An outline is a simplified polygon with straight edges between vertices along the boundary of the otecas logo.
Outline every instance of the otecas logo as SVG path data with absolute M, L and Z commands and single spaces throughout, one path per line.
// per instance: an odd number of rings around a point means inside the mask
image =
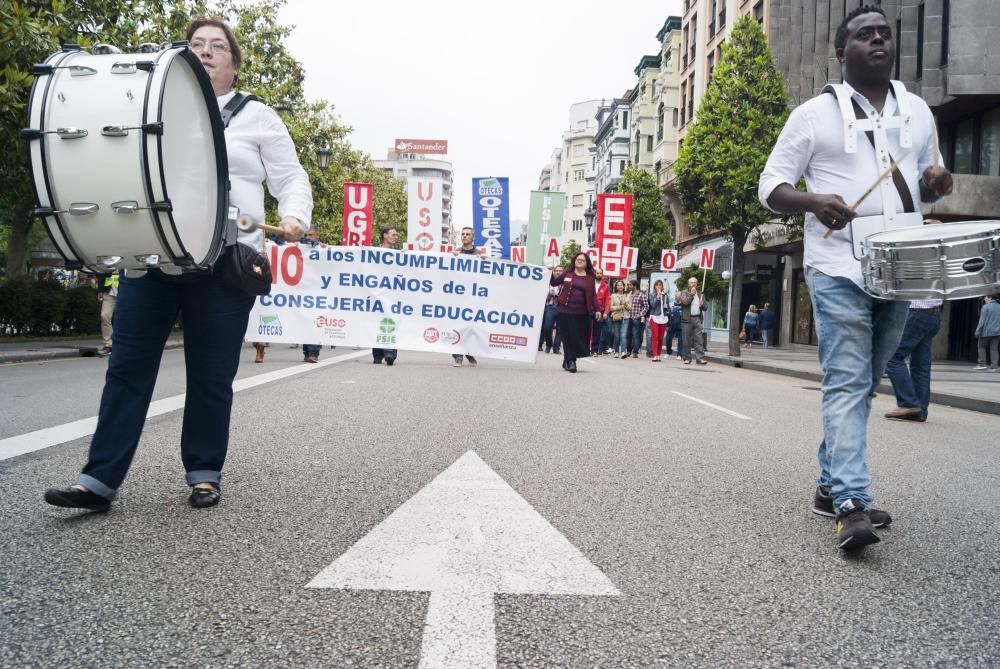
M 321 315 L 314 319 L 314 325 L 318 328 L 325 328 L 329 327 L 334 328 L 342 328 L 346 327 L 347 323 L 345 319 L 333 318 Z
M 429 343 L 435 343 L 439 341 L 440 337 L 440 331 L 433 327 L 429 327 L 424 331 L 423 336 L 425 340 Z
M 489 343 L 510 346 L 516 346 L 523 347 L 527 346 L 528 341 L 526 337 L 512 335 L 492 333 L 489 337 Z

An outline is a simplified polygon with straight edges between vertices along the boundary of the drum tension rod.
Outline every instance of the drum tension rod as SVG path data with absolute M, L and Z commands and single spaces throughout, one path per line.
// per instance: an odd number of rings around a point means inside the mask
M 70 70 L 71 76 L 87 76 L 97 74 L 97 70 L 86 66 L 75 65 L 63 66 L 55 66 L 48 64 L 32 64 L 32 73 L 35 77 L 40 76 L 52 75 L 55 70 L 60 69 Z
M 21 130 L 21 136 L 23 140 L 28 141 L 39 139 L 44 135 L 49 134 L 57 134 L 62 139 L 76 139 L 86 137 L 88 133 L 87 129 L 78 128 L 60 128 L 50 131 L 43 131 L 31 128 L 26 128 Z
M 114 137 L 123 137 L 129 135 L 128 130 L 141 129 L 144 133 L 154 135 L 163 135 L 163 126 L 162 122 L 155 122 L 137 126 L 113 125 L 103 126 L 101 133 L 103 136 Z

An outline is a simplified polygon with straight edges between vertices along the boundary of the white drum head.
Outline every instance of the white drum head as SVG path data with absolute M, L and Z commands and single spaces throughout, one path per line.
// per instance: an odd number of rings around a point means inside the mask
M 201 265 L 217 244 L 217 217 L 220 210 L 220 185 L 217 170 L 218 160 L 209 109 L 192 66 L 188 60 L 178 57 L 170 61 L 160 102 L 160 115 L 164 129 L 160 144 L 163 175 L 167 194 L 174 207 L 171 216 L 183 245 L 196 263 Z
M 996 220 L 976 221 L 934 224 L 906 228 L 877 234 L 866 239 L 866 245 L 910 242 L 917 243 L 940 240 L 947 241 L 975 238 L 983 235 L 1000 234 L 1000 221 Z

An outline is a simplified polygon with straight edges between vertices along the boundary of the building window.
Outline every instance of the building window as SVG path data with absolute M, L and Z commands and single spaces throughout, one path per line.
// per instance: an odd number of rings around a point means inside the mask
M 708 33 L 710 39 L 715 36 L 716 32 L 716 26 L 715 19 L 717 11 L 717 0 L 711 0 L 711 4 L 710 19 L 708 27 Z
M 581 231 L 583 226 L 582 227 L 583 222 L 582 219 L 573 219 L 572 222 L 572 231 Z
M 663 140 L 664 124 L 664 106 L 661 102 L 658 107 L 657 128 L 657 141 Z
M 679 110 L 675 108 L 672 113 L 672 123 L 674 128 L 678 128 L 679 118 Z
M 628 111 L 623 111 L 621 118 L 621 129 L 627 130 L 629 126 L 628 123 Z
M 718 26 L 720 30 L 725 27 L 726 23 L 726 9 L 724 4 L 721 10 L 718 15 Z
M 916 74 L 915 78 L 919 81 L 922 77 L 923 63 L 924 31 L 925 15 L 925 6 L 922 2 L 918 7 L 917 32 L 917 38 L 916 42 L 917 46 L 916 55 Z
M 627 161 L 623 160 L 619 160 L 619 175 L 624 175 L 625 170 Z
M 578 157 L 584 155 L 585 148 L 583 144 L 577 144 L 573 146 L 573 156 Z
M 984 113 L 981 125 L 982 130 L 981 134 L 979 170 L 979 175 L 992 176 L 1000 176 L 1000 108 Z
M 577 182 L 583 181 L 585 178 L 585 170 L 574 170 L 574 181 Z
M 943 68 L 948 62 L 949 38 L 950 8 L 950 0 L 942 0 L 941 19 L 942 23 L 941 28 L 941 43 L 940 64 Z
M 972 174 L 974 162 L 973 154 L 975 147 L 975 119 L 968 119 L 955 126 L 954 152 L 952 172 L 960 174 Z
M 714 52 L 711 54 L 709 54 L 707 62 L 708 70 L 708 76 L 710 80 L 714 70 L 715 64 Z
M 697 15 L 693 13 L 690 26 L 691 28 L 691 41 L 689 47 L 690 62 L 694 63 L 695 59 L 697 39 L 696 24 L 697 26 Z
M 647 149 L 646 147 L 647 152 L 652 152 L 653 150 L 653 137 L 652 135 L 648 135 L 646 139 L 647 139 Z
M 576 207 L 583 206 L 583 194 L 576 194 L 572 196 L 572 206 Z
M 753 8 L 753 13 L 754 19 L 758 21 L 758 23 L 763 24 L 764 18 L 764 11 L 763 0 L 758 1 Z

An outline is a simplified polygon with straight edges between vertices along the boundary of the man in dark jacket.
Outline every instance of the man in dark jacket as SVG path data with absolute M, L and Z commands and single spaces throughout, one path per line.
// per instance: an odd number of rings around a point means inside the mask
M 769 347 L 773 331 L 776 324 L 776 320 L 774 312 L 772 311 L 769 303 L 765 303 L 763 309 L 759 314 L 759 326 L 765 349 Z

